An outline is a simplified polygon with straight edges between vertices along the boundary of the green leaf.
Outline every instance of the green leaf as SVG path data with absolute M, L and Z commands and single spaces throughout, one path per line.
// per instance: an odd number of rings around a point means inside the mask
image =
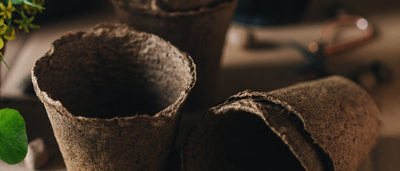
M 3 62 L 5 66 L 6 66 L 9 71 L 10 71 L 10 68 L 4 59 L 4 58 L 0 53 L 0 58 L 1 62 Z
M 24 0 L 11 0 L 13 5 L 21 4 L 24 3 Z M 4 4 L 7 4 L 9 0 L 2 0 Z
M 45 9 L 44 7 L 40 6 L 37 5 L 32 3 L 31 1 L 27 0 L 11 0 L 11 1 L 13 5 L 26 4 L 30 6 L 35 7 L 41 9 Z M 1 4 L 2 2 L 6 7 L 8 3 L 8 0 L 0 0 Z
M 11 1 L 13 5 L 22 4 L 24 0 L 11 0 Z M 0 0 L 1 3 L 3 3 L 3 5 L 7 6 L 7 5 L 9 1 L 10 0 Z
M 27 5 L 41 9 L 46 9 L 44 7 L 34 4 L 28 0 L 23 0 L 23 3 L 27 4 Z
M 0 159 L 9 164 L 15 164 L 21 162 L 25 157 L 27 152 L 27 148 L 28 144 L 26 131 L 25 122 L 23 118 L 18 111 L 13 109 L 6 108 L 0 110 Z

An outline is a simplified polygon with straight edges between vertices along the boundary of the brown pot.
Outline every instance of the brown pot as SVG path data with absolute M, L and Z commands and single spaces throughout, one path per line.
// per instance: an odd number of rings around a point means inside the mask
M 195 66 L 190 56 L 180 51 L 174 46 L 155 35 L 131 30 L 125 25 L 98 25 L 89 31 L 66 34 L 54 42 L 49 52 L 43 57 L 37 61 L 32 71 L 32 80 L 37 95 L 45 106 L 65 163 L 68 170 L 160 170 L 165 168 L 176 134 L 177 127 L 180 117 L 180 110 L 195 82 L 196 77 Z
M 236 0 L 228 0 L 217 3 L 216 0 L 198 1 L 184 1 L 184 4 L 180 3 L 170 2 L 167 0 L 155 0 L 156 5 L 149 4 L 151 1 L 119 0 L 111 0 L 114 6 L 117 15 L 120 21 L 129 25 L 139 30 L 153 33 L 171 42 L 183 51 L 189 53 L 194 60 L 197 66 L 198 81 L 189 101 L 191 107 L 199 109 L 214 104 L 213 93 L 220 70 L 220 64 L 222 51 L 225 39 L 226 32 L 231 22 L 232 17 L 236 4 Z M 167 4 L 173 9 L 163 9 L 166 5 Z M 213 5 L 198 7 L 208 3 L 213 3 Z M 184 11 L 176 9 L 181 6 Z M 188 11 L 187 8 L 192 8 L 197 7 Z
M 245 91 L 231 97 L 225 102 L 211 109 L 191 134 L 183 148 L 182 157 L 182 170 L 355 170 L 366 157 L 371 149 L 376 143 L 380 126 L 380 113 L 375 103 L 365 90 L 354 83 L 342 77 L 335 76 L 321 80 L 303 83 L 267 93 Z

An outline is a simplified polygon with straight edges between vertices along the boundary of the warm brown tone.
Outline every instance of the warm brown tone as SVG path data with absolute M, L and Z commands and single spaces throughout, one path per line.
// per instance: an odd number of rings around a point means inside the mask
M 229 1 L 227 0 L 188 0 L 155 0 L 159 7 L 165 10 L 174 11 L 194 10 L 201 8 L 213 6 L 224 1 Z
M 212 97 L 220 67 L 220 60 L 226 32 L 230 23 L 236 4 L 236 0 L 230 0 L 215 4 L 211 6 L 205 6 L 196 10 L 184 11 L 166 11 L 156 6 L 148 6 L 149 1 L 121 0 L 111 0 L 114 6 L 116 14 L 121 21 L 139 30 L 156 34 L 175 45 L 183 51 L 188 52 L 195 62 L 197 66 L 198 80 L 191 96 L 193 97 L 188 102 L 195 104 L 192 107 L 198 108 L 214 104 Z
M 162 170 L 165 166 L 176 134 L 177 124 L 180 118 L 180 110 L 188 94 L 194 85 L 196 76 L 194 63 L 188 55 L 181 52 L 169 43 L 154 35 L 146 33 L 134 31 L 124 25 L 98 25 L 86 33 L 80 32 L 67 34 L 55 41 L 50 51 L 43 57 L 37 61 L 32 72 L 32 78 L 36 93 L 45 106 L 53 128 L 55 135 L 68 170 Z
M 128 0 L 124 2 L 121 1 L 121 3 L 125 3 L 130 5 L 129 8 L 135 9 L 158 10 L 169 11 L 173 12 L 180 11 L 184 11 L 197 10 L 201 8 L 206 8 L 214 6 L 225 1 L 231 1 L 229 0 Z
M 302 83 L 286 88 L 266 93 L 245 91 L 231 97 L 225 102 L 211 109 L 191 134 L 183 149 L 182 156 L 182 170 L 246 170 L 250 169 L 305 170 L 356 170 L 359 165 L 366 157 L 368 153 L 375 144 L 380 126 L 379 111 L 375 103 L 367 92 L 354 83 L 342 77 L 336 76 L 310 82 Z

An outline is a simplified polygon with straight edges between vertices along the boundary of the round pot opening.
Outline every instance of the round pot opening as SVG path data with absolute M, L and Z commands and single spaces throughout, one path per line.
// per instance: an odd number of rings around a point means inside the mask
M 130 116 L 145 114 L 152 116 L 176 102 L 179 97 L 186 92 L 194 80 L 190 61 L 187 56 L 165 41 L 156 36 L 150 34 L 126 30 L 125 26 L 121 28 L 96 28 L 90 32 L 71 34 L 65 36 L 55 42 L 53 51 L 38 61 L 34 69 L 34 74 L 37 78 L 39 90 L 46 92 L 53 100 L 59 100 L 66 109 L 74 115 L 92 118 L 108 118 Z

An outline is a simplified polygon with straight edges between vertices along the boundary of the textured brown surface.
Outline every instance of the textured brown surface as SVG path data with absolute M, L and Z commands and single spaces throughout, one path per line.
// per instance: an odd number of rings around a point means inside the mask
M 37 95 L 44 104 L 51 122 L 55 135 L 68 170 L 159 170 L 165 167 L 174 140 L 177 127 L 180 117 L 180 110 L 188 94 L 194 85 L 195 81 L 195 67 L 191 58 L 169 43 L 154 35 L 135 31 L 124 25 L 99 25 L 87 32 L 68 33 L 54 42 L 52 48 L 45 56 L 38 60 L 32 72 L 32 79 Z
M 191 134 L 187 141 L 182 153 L 182 170 L 224 169 L 239 165 L 233 159 L 242 157 L 241 164 L 257 168 L 265 167 L 281 169 L 298 170 L 302 169 L 311 170 L 355 170 L 367 156 L 369 152 L 376 143 L 380 126 L 379 111 L 375 103 L 367 92 L 354 83 L 342 77 L 335 76 L 320 80 L 302 83 L 289 87 L 266 93 L 245 91 L 231 97 L 223 103 L 210 109 Z M 236 153 L 220 148 L 216 148 L 221 142 L 233 145 Z M 260 138 L 265 137 L 268 141 L 254 141 L 249 138 Z M 247 136 L 250 141 L 237 143 L 237 141 Z M 277 150 L 277 144 L 283 144 L 286 150 Z M 232 135 L 219 131 L 221 127 L 226 127 L 222 130 L 229 131 Z M 226 126 L 229 119 L 234 121 L 232 126 Z M 243 153 L 238 149 L 244 149 L 252 152 Z M 256 127 L 264 127 L 265 131 L 259 131 Z M 294 156 L 298 160 L 293 160 Z M 240 170 L 240 166 L 235 168 Z M 259 162 L 253 163 L 254 160 Z
M 137 10 L 153 10 L 158 11 L 156 10 L 169 11 L 186 11 L 197 10 L 201 8 L 205 8 L 210 7 L 222 2 L 226 1 L 228 0 L 188 0 L 137 0 L 129 0 L 122 3 L 124 3 L 129 4 L 129 8 Z
M 117 15 L 120 21 L 125 23 L 139 30 L 153 33 L 167 40 L 189 54 L 194 60 L 197 66 L 198 81 L 192 95 L 193 99 L 189 99 L 189 103 L 197 104 L 192 106 L 197 108 L 206 106 L 214 103 L 212 97 L 220 67 L 220 60 L 226 32 L 231 20 L 236 3 L 236 0 L 228 1 L 206 8 L 202 8 L 198 10 L 183 12 L 168 12 L 161 10 L 137 9 L 135 2 L 119 0 L 111 0 L 114 6 Z
M 157 5 L 166 10 L 173 11 L 177 11 L 192 10 L 207 7 L 214 5 L 227 0 L 196 0 L 192 1 L 184 0 L 158 0 L 156 2 L 160 5 Z

